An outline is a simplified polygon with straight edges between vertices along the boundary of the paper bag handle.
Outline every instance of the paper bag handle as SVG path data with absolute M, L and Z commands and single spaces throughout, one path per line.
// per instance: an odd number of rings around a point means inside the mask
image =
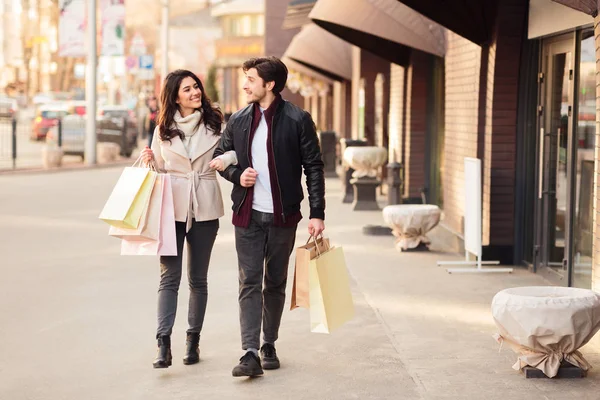
M 157 170 L 154 160 L 149 161 L 151 162 L 144 163 L 151 170 L 156 172 Z M 132 167 L 142 167 L 142 156 L 140 153 L 140 155 L 137 159 L 133 164 Z
M 314 242 L 317 254 L 317 258 L 321 256 L 321 252 L 319 248 L 318 241 L 319 236 L 322 240 L 322 241 L 326 247 L 326 251 L 330 250 L 330 246 L 328 242 L 326 242 L 322 234 L 315 236 L 311 235 L 308 240 L 307 243 L 308 244 L 312 238 Z

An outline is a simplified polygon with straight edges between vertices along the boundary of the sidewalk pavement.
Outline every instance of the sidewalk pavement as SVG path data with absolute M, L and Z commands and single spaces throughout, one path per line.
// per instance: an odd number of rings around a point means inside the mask
M 364 236 L 360 230 L 367 224 L 382 224 L 381 212 L 353 212 L 350 205 L 342 204 L 340 180 L 327 179 L 326 233 L 334 245 L 343 246 L 351 278 L 357 317 L 330 335 L 310 333 L 308 309 L 285 310 L 277 348 L 283 367 L 256 379 L 232 379 L 231 370 L 240 356 L 237 298 L 237 270 L 230 210 L 223 219 L 213 254 L 209 278 L 209 303 L 201 340 L 201 362 L 193 366 L 182 365 L 188 297 L 185 280 L 181 285 L 178 316 L 173 335 L 174 366 L 165 370 L 155 370 L 150 366 L 155 353 L 155 315 L 158 266 L 155 257 L 119 257 L 119 241 L 106 235 L 107 227 L 96 219 L 122 168 L 106 168 L 52 174 L 0 176 L 0 185 L 11 190 L 0 195 L 0 224 L 3 228 L 0 244 L 3 259 L 0 286 L 0 399 L 9 399 L 225 399 L 258 398 L 306 400 L 325 399 L 552 399 L 599 399 L 600 344 L 597 340 L 583 349 L 586 357 L 595 367 L 584 380 L 528 380 L 511 368 L 517 357 L 506 348 L 501 351 L 491 336 L 496 331 L 489 308 L 493 294 L 506 287 L 547 284 L 541 277 L 518 268 L 513 274 L 449 275 L 435 261 L 462 257 L 435 251 L 427 253 L 398 253 L 393 246 L 393 237 Z M 305 218 L 298 229 L 297 244 L 302 245 L 307 239 Z M 227 210 L 230 184 L 221 181 Z M 30 188 L 35 186 L 37 195 L 32 197 Z

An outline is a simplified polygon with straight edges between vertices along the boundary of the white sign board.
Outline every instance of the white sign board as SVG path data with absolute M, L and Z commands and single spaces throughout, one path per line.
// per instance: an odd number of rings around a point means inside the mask
M 124 39 L 125 29 L 125 7 L 124 0 L 101 0 L 100 5 L 102 12 L 102 45 L 101 54 L 104 56 L 125 56 L 125 43 Z
M 481 258 L 482 240 L 482 198 L 481 175 L 481 160 L 474 158 L 464 158 L 465 189 L 464 230 L 465 250 Z
M 464 215 L 464 233 L 465 261 L 438 261 L 436 265 L 462 265 L 477 266 L 477 268 L 448 268 L 447 273 L 495 273 L 512 272 L 513 268 L 482 268 L 482 265 L 498 265 L 500 261 L 482 261 L 482 212 L 482 171 L 481 160 L 474 158 L 465 157 L 464 161 L 464 186 L 465 192 Z M 470 254 L 475 255 L 477 260 L 470 261 Z
M 84 0 L 59 0 L 59 7 L 60 14 L 59 25 L 59 55 L 62 57 L 84 57 L 86 54 L 85 40 L 86 28 L 86 4 Z

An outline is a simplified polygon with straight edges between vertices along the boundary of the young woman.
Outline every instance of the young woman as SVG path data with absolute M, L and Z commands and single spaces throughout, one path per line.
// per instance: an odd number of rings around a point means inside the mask
M 233 152 L 213 161 L 213 153 L 219 142 L 223 116 L 220 110 L 212 106 L 199 79 L 191 71 L 177 70 L 166 76 L 161 95 L 160 112 L 151 147 L 143 149 L 142 154 L 144 162 L 154 162 L 159 172 L 167 173 L 171 176 L 175 213 L 178 255 L 160 257 L 160 283 L 158 293 L 158 327 L 156 335 L 158 343 L 158 354 L 153 364 L 155 368 L 166 368 L 172 364 L 170 338 L 175 319 L 178 293 L 182 271 L 182 255 L 184 240 L 187 241 L 188 263 L 187 267 L 190 293 L 188 314 L 187 347 L 183 362 L 187 365 L 199 362 L 199 343 L 207 302 L 207 275 L 211 253 L 219 226 L 218 218 L 224 215 L 223 202 L 215 170 L 224 168 L 237 161 Z

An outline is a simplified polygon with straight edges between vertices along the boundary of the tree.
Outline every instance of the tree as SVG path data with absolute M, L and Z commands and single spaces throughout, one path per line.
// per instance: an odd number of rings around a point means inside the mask
M 205 87 L 207 96 L 211 99 L 211 101 L 215 103 L 219 101 L 219 95 L 216 84 L 216 69 L 215 65 L 211 65 L 208 71 L 205 84 L 206 88 Z

